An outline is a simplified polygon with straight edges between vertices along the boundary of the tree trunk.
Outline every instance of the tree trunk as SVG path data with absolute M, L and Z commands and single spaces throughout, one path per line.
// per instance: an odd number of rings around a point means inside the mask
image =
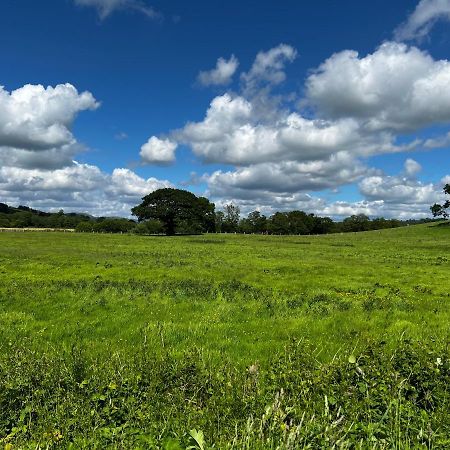
M 172 218 L 166 221 L 166 234 L 167 236 L 171 236 L 175 235 L 175 222 Z

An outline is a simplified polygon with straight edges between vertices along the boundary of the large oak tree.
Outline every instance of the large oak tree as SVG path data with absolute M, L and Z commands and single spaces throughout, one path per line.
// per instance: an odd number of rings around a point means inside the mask
M 196 196 L 191 192 L 184 190 L 169 188 L 164 188 L 155 191 L 142 198 L 142 203 L 131 209 L 133 215 L 137 216 L 139 221 L 151 219 L 159 220 L 163 225 L 166 235 L 173 235 L 177 232 L 182 232 L 199 233 L 209 231 L 214 231 L 215 225 L 215 205 L 206 198 Z

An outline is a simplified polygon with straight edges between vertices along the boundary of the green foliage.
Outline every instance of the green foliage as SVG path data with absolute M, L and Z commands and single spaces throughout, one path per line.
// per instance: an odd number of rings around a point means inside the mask
M 223 220 L 222 231 L 227 232 L 238 232 L 240 214 L 240 210 L 239 206 L 232 204 L 226 204 L 224 210 L 224 215 Z
M 142 203 L 132 209 L 132 214 L 138 217 L 139 221 L 147 219 L 159 220 L 164 225 L 164 230 L 167 235 L 173 235 L 177 232 L 183 234 L 200 233 L 206 231 L 215 231 L 215 223 L 214 204 L 210 203 L 209 200 L 203 197 L 197 197 L 191 192 L 184 190 L 169 188 L 166 188 L 157 190 L 144 197 Z
M 163 224 L 160 221 L 156 220 L 146 220 L 136 225 L 133 231 L 135 234 L 146 235 L 163 234 L 164 230 Z
M 237 231 L 243 233 L 271 234 L 280 235 L 311 235 L 326 234 L 338 232 L 357 232 L 393 228 L 401 226 L 409 225 L 410 221 L 403 222 L 393 219 L 376 218 L 372 220 L 364 215 L 354 215 L 347 218 L 342 222 L 334 222 L 330 217 L 322 217 L 300 211 L 278 212 L 267 218 L 258 211 L 252 211 L 247 217 L 240 220 L 239 226 L 231 227 L 232 231 Z M 220 230 L 227 230 L 227 227 L 221 226 Z
M 79 223 L 78 223 L 75 229 L 78 232 L 93 232 L 94 230 L 94 223 L 90 221 L 83 221 Z
M 243 449 L 352 448 L 447 448 L 450 443 L 450 412 L 448 394 L 450 371 L 448 352 L 443 342 L 429 346 L 399 338 L 392 349 L 382 342 L 366 342 L 356 355 L 343 351 L 327 363 L 317 360 L 317 350 L 310 342 L 291 340 L 285 347 L 274 352 L 264 367 L 254 364 L 239 369 L 226 357 L 214 365 L 201 350 L 195 347 L 178 355 L 164 349 L 159 355 L 143 341 L 133 354 L 114 353 L 107 359 L 100 361 L 80 350 L 56 352 L 51 348 L 30 349 L 30 342 L 16 343 L 0 355 L 0 443 L 7 448 L 152 448 L 205 450 L 211 448 Z
M 446 200 L 444 204 L 436 204 L 436 203 L 430 207 L 430 209 L 434 217 L 437 217 L 442 216 L 446 220 L 449 216 L 448 209 L 450 209 L 450 200 Z M 444 193 L 448 195 L 450 195 L 450 184 L 446 184 L 443 189 Z
M 130 231 L 135 229 L 136 223 L 130 220 L 119 218 L 114 219 L 112 218 L 102 218 L 95 222 L 93 221 L 84 221 L 79 223 L 76 228 L 76 232 L 86 232 L 109 233 L 126 233 Z
M 129 220 L 120 218 L 107 218 L 97 221 L 93 226 L 93 231 L 97 232 L 108 233 L 124 233 L 128 232 L 133 229 L 136 225 L 134 221 Z
M 76 228 L 78 224 L 84 221 L 91 221 L 93 218 L 84 214 L 70 213 L 66 214 L 61 210 L 57 213 L 51 213 L 39 211 L 25 206 L 21 206 L 14 208 L 0 202 L 0 227 L 5 227 L 20 228 L 24 227 L 49 228 Z
M 355 232 L 366 231 L 370 230 L 370 218 L 363 214 L 359 214 L 357 215 L 353 215 L 343 220 L 343 231 L 348 232 Z
M 247 218 L 240 221 L 239 227 L 241 232 L 248 233 L 263 233 L 267 232 L 267 218 L 258 211 L 254 211 L 249 214 Z
M 215 231 L 219 233 L 223 232 L 224 230 L 223 228 L 225 215 L 223 211 L 216 211 L 215 214 Z

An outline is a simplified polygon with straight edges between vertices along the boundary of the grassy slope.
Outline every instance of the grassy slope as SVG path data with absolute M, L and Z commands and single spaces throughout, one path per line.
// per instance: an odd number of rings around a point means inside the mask
M 117 235 L 13 233 L 0 234 L 0 353 L 9 357 L 12 348 L 23 346 L 41 355 L 49 352 L 56 355 L 82 347 L 86 357 L 106 362 L 113 353 L 125 359 L 133 357 L 144 344 L 151 355 L 184 355 L 193 349 L 201 352 L 209 367 L 218 367 L 226 361 L 236 371 L 244 373 L 251 363 L 268 370 L 274 365 L 274 356 L 285 355 L 284 347 L 294 340 L 304 340 L 317 363 L 328 364 L 337 358 L 346 362 L 349 353 L 360 354 L 372 342 L 386 342 L 393 350 L 401 339 L 409 338 L 435 350 L 445 348 L 450 339 L 449 320 L 450 228 L 423 225 L 405 228 L 344 235 L 279 237 L 268 236 L 213 235 L 165 238 Z M 216 439 L 227 434 L 218 429 Z

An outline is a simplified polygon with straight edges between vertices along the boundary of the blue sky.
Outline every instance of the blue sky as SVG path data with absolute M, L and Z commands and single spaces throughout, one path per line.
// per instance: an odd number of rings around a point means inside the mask
M 356 213 L 389 217 L 428 217 L 430 204 L 440 200 L 443 184 L 450 181 L 449 149 L 450 99 L 450 0 L 408 0 L 367 2 L 322 0 L 311 2 L 236 1 L 56 0 L 6 0 L 0 3 L 0 49 L 1 53 L 0 104 L 0 201 L 12 204 L 25 204 L 48 210 L 57 209 L 123 216 L 149 191 L 166 186 L 182 187 L 212 198 L 218 207 L 231 202 L 239 205 L 244 214 L 257 208 L 267 214 L 277 210 L 300 209 L 337 218 Z

